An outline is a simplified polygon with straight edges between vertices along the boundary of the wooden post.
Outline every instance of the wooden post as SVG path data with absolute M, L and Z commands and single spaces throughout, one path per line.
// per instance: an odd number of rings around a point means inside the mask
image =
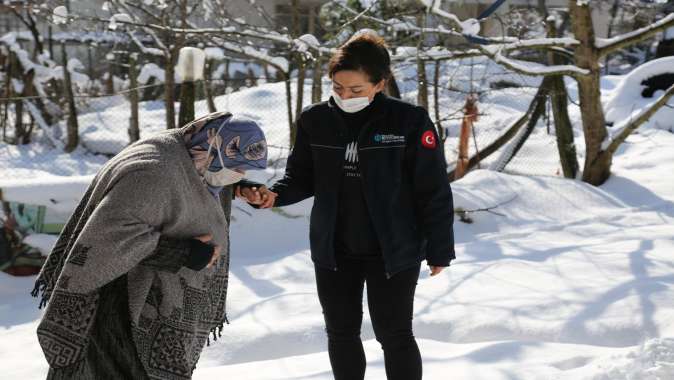
M 191 81 L 183 81 L 180 86 L 180 99 L 179 118 L 178 125 L 181 127 L 185 125 L 194 119 L 195 109 L 194 111 L 195 93 L 195 82 Z
M 129 68 L 128 72 L 130 84 L 129 96 L 131 113 L 128 132 L 130 144 L 140 139 L 139 120 L 139 98 L 137 76 L 138 76 L 137 67 L 137 53 L 133 53 L 129 55 Z
M 175 63 L 175 54 L 173 50 L 165 58 L 165 71 L 164 92 L 164 96 L 166 115 L 166 125 L 167 129 L 172 129 L 176 127 L 175 122 L 175 82 L 174 77 L 175 71 L 174 67 Z
M 317 103 L 321 101 L 322 97 L 322 84 L 323 70 L 322 72 L 323 65 L 323 61 L 322 56 L 318 55 L 316 58 L 314 63 L 312 83 L 312 103 Z
M 300 53 L 297 54 L 298 72 L 297 82 L 296 99 L 296 105 L 295 112 L 296 118 L 300 114 L 303 108 L 304 89 L 304 85 L 306 77 L 306 67 L 305 60 L 304 56 Z
M 73 93 L 70 73 L 68 69 L 68 62 L 65 42 L 62 42 L 62 61 L 64 77 L 64 95 L 66 98 L 68 106 L 67 127 L 67 141 L 64 150 L 69 153 L 76 149 L 79 143 L 77 112 Z
M 213 90 L 211 86 L 211 80 L 213 60 L 207 60 L 204 73 L 205 77 L 203 82 L 203 86 L 205 95 L 207 102 L 209 113 L 212 113 L 217 111 L 214 101 Z
M 436 123 L 436 127 L 439 137 L 440 141 L 444 143 L 446 139 L 442 126 L 440 118 L 439 92 L 440 84 L 439 85 L 440 67 L 441 61 L 436 60 L 434 68 L 434 84 L 433 82 L 434 90 L 434 110 Z
M 106 86 L 106 94 L 109 95 L 113 95 L 114 93 L 114 74 L 113 76 L 114 70 L 113 64 L 112 62 L 108 62 L 108 75 L 105 82 Z
M 467 171 L 469 160 L 469 141 L 473 124 L 477 119 L 477 115 L 478 111 L 476 106 L 477 98 L 474 94 L 470 94 L 466 100 L 464 108 L 464 115 L 461 127 L 459 143 L 459 152 L 455 172 L 455 179 L 459 179 L 463 177 Z
M 294 147 L 296 132 L 296 127 L 293 119 L 292 102 L 292 94 L 291 87 L 290 74 L 283 72 L 284 79 L 285 85 L 287 113 L 289 125 L 290 133 L 289 143 L 290 147 Z

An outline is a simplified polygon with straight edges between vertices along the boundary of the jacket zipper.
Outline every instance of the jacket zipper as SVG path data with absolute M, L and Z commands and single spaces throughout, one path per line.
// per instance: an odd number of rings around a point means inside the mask
M 361 152 L 365 149 L 361 148 L 360 142 L 362 135 L 366 129 L 371 123 L 371 121 L 364 124 L 357 139 L 358 141 L 358 161 L 359 159 L 358 169 L 361 175 L 361 190 L 363 193 L 363 198 L 366 204 L 367 209 L 370 214 L 370 208 L 366 194 L 365 187 L 365 176 L 362 169 L 362 161 Z M 389 279 L 391 278 L 391 274 L 389 272 L 385 272 L 386 278 Z M 375 226 L 375 234 L 377 233 Z M 383 248 L 382 250 L 382 257 L 383 255 Z M 377 237 L 378 241 L 379 239 L 378 235 Z

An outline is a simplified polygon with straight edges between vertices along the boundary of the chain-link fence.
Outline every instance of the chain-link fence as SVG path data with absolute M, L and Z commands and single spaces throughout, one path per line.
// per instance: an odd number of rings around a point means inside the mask
M 449 169 L 453 168 L 457 161 L 461 126 L 467 97 L 471 94 L 477 94 L 478 117 L 469 133 L 469 156 L 478 158 L 477 168 L 497 169 L 525 175 L 559 175 L 559 158 L 557 153 L 555 132 L 548 109 L 533 129 L 528 131 L 525 142 L 521 142 L 516 155 L 507 158 L 507 165 L 502 161 L 518 140 L 517 136 L 491 155 L 483 154 L 494 142 L 505 134 L 527 112 L 540 84 L 540 79 L 524 77 L 508 71 L 486 59 L 443 62 L 436 70 L 432 64 L 427 66 L 429 114 L 438 127 L 440 135 L 445 141 L 445 151 Z M 132 90 L 138 94 L 138 119 L 140 138 L 147 137 L 166 129 L 166 107 L 163 99 L 164 85 L 160 83 L 126 90 L 107 95 L 75 95 L 80 148 L 71 154 L 88 155 L 88 162 L 100 163 L 120 151 L 132 141 L 129 129 L 131 124 Z M 195 117 L 214 111 L 226 111 L 255 120 L 264 129 L 268 141 L 270 162 L 274 166 L 282 167 L 290 151 L 290 112 L 295 117 L 297 105 L 297 79 L 290 80 L 290 103 L 288 103 L 288 87 L 286 82 L 273 82 L 266 78 L 249 77 L 238 81 L 216 80 L 198 82 L 196 88 Z M 66 102 L 61 98 L 44 98 L 43 107 L 60 107 L 53 122 L 38 120 L 34 103 L 25 102 L 24 128 L 37 129 L 41 139 L 55 146 L 63 146 L 67 132 Z M 418 102 L 419 86 L 415 64 L 400 64 L 395 67 L 395 75 L 403 99 L 414 103 Z M 7 133 L 15 123 L 16 107 L 22 99 L 5 99 L 2 117 L 6 119 L 3 130 L 4 142 L 12 139 Z M 61 170 L 53 155 L 46 154 L 42 158 L 38 152 L 34 160 L 45 159 L 44 166 L 52 165 L 48 172 L 58 175 L 72 173 L 71 163 L 61 156 L 65 169 Z M 21 165 L 5 160 L 0 165 L 4 177 L 22 177 Z M 311 104 L 313 83 L 309 72 L 304 88 L 304 105 Z M 321 83 L 321 99 L 328 99 L 331 83 L 324 78 Z M 175 102 L 176 118 L 181 103 Z M 175 92 L 179 98 L 180 85 L 176 85 Z M 32 149 L 25 154 L 34 154 L 36 150 Z

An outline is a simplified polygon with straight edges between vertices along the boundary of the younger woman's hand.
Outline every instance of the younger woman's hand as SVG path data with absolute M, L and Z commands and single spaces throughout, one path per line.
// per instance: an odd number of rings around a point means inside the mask
M 259 206 L 260 208 L 264 209 L 273 207 L 278 194 L 271 191 L 264 185 L 258 188 L 256 187 L 246 187 L 242 188 L 237 186 L 235 193 L 236 197 L 240 198 L 253 205 Z
M 440 273 L 445 269 L 445 267 L 437 266 L 429 266 L 430 270 L 430 276 L 435 276 Z

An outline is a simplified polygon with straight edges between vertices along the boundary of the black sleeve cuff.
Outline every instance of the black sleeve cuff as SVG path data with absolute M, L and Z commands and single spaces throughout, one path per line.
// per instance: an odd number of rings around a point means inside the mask
M 196 239 L 190 239 L 189 242 L 189 253 L 186 261 L 184 266 L 195 271 L 199 271 L 205 268 L 209 263 L 213 256 L 214 251 L 215 247 L 212 245 L 201 241 Z

